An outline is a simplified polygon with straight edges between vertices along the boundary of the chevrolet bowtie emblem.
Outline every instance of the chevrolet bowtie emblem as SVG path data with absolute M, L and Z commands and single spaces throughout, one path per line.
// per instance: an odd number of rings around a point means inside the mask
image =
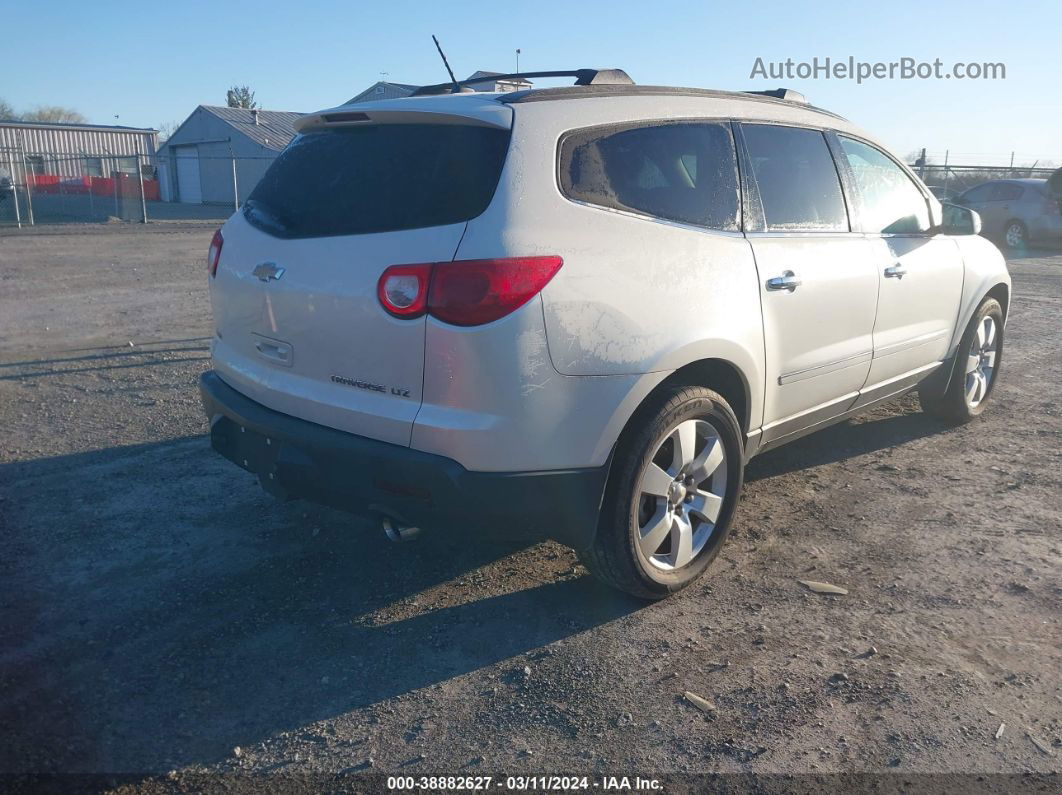
M 285 274 L 285 269 L 271 262 L 263 262 L 256 266 L 252 272 L 253 275 L 263 282 L 267 282 L 270 280 L 278 280 Z

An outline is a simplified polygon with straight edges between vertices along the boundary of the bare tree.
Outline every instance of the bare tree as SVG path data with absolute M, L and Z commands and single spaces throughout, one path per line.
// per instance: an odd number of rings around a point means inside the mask
M 179 127 L 181 122 L 175 121 L 169 121 L 159 125 L 159 140 L 160 144 L 168 140 Z
M 255 92 L 245 85 L 241 86 L 235 85 L 228 89 L 226 102 L 228 107 L 235 108 L 255 109 L 259 107 L 255 100 Z
M 16 119 L 17 115 L 13 107 L 7 102 L 0 97 L 0 119 L 8 120 L 12 120 Z
M 78 123 L 82 124 L 87 122 L 86 117 L 77 110 L 61 106 L 39 106 L 33 110 L 22 114 L 20 119 L 24 121 L 54 123 Z
M 87 121 L 86 117 L 77 110 L 61 106 L 39 106 L 31 110 L 23 113 L 20 118 L 24 121 L 54 123 L 83 123 Z

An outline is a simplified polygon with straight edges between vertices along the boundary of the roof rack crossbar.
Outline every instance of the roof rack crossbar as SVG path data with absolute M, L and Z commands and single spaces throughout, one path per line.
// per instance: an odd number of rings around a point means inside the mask
M 460 81 L 421 86 L 410 96 L 420 96 L 457 93 L 466 86 L 479 83 L 536 78 L 563 77 L 576 77 L 574 85 L 633 85 L 634 81 L 622 69 L 579 69 L 575 70 L 566 70 L 523 72 L 481 76 Z

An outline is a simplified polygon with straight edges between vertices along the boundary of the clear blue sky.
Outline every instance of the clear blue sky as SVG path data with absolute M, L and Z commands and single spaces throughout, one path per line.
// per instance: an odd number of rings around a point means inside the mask
M 1020 0 L 982 5 L 964 0 L 898 0 L 873 4 L 760 0 L 756 3 L 654 0 L 487 2 L 385 0 L 381 2 L 324 2 L 317 0 L 174 0 L 149 4 L 121 0 L 36 2 L 11 1 L 3 12 L 4 58 L 0 96 L 19 110 L 49 103 L 77 108 L 94 122 L 152 126 L 182 120 L 199 104 L 223 104 L 228 85 L 249 83 L 266 109 L 309 111 L 341 103 L 387 73 L 393 82 L 436 82 L 446 77 L 429 35 L 438 34 L 459 78 L 479 69 L 511 71 L 518 46 L 523 70 L 604 66 L 624 67 L 637 82 L 731 89 L 793 87 L 807 94 L 811 101 L 855 120 L 902 154 L 923 146 L 940 155 L 949 148 L 953 161 L 1003 162 L 1016 150 L 1019 163 L 1041 157 L 1062 165 L 1062 102 L 1059 95 L 1062 6 L 1057 0 Z M 815 56 L 874 61 L 941 59 L 948 70 L 954 62 L 1005 62 L 1006 80 L 882 80 L 861 84 L 840 80 L 751 80 L 754 59 L 809 61 Z

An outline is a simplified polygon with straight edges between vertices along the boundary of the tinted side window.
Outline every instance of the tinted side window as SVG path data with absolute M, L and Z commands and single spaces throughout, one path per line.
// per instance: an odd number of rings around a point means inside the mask
M 996 183 L 986 183 L 975 187 L 967 191 L 960 197 L 962 202 L 982 202 L 989 201 Z
M 908 176 L 894 161 L 878 149 L 856 140 L 840 136 L 840 144 L 850 165 L 860 198 L 860 221 L 864 230 L 868 232 L 911 234 L 927 231 L 930 226 L 928 207 L 925 197 Z
M 735 150 L 729 126 L 721 123 L 681 122 L 677 123 L 599 128 L 578 131 L 566 136 L 561 145 L 559 171 L 561 190 L 570 198 L 605 207 L 639 212 L 664 219 L 722 230 L 737 231 L 739 199 Z
M 751 166 L 759 190 L 767 230 L 782 231 L 806 230 L 817 231 L 847 231 L 849 226 L 837 171 L 823 134 L 819 131 L 772 125 L 747 124 L 742 126 Z
M 997 201 L 1010 201 L 1020 199 L 1023 193 L 1023 189 L 1020 185 L 1016 185 L 1008 183 L 998 183 L 992 195 L 992 200 Z

